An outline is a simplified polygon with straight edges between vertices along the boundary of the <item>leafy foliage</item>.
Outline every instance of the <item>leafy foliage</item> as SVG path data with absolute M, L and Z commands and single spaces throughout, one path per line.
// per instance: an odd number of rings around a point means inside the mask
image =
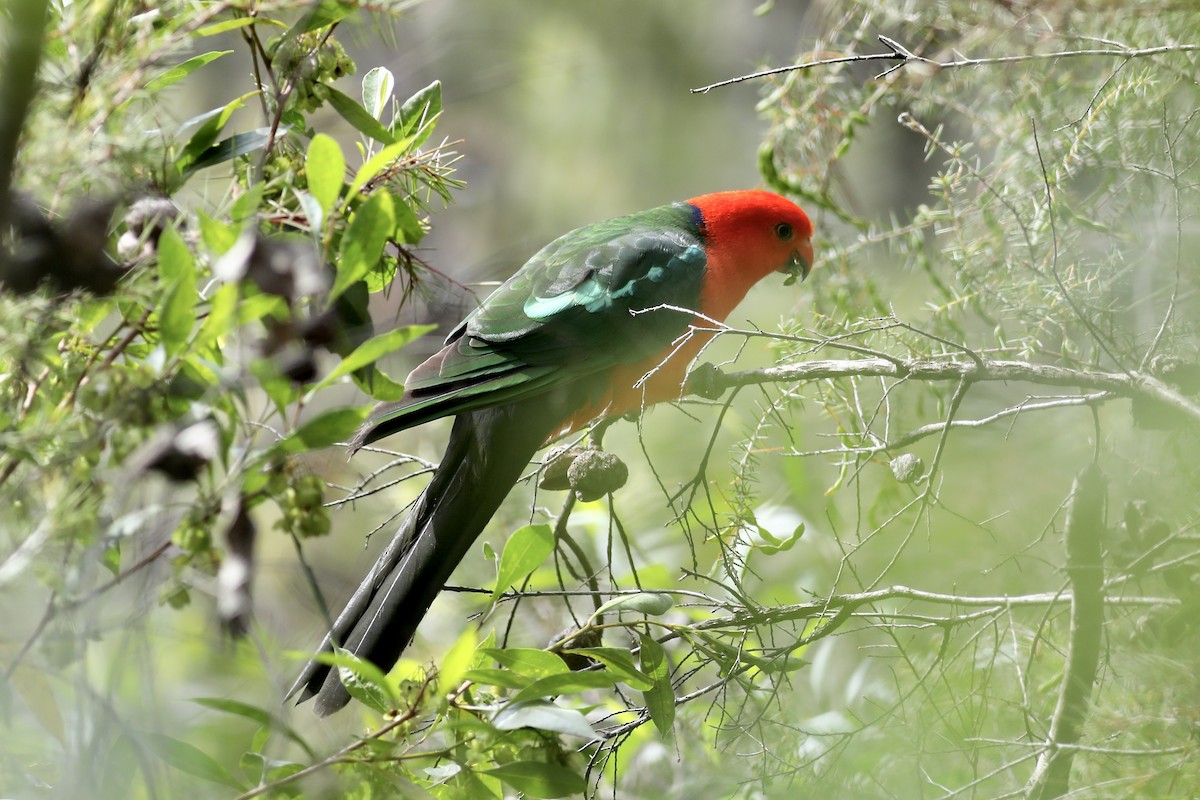
M 270 620 L 251 626 L 263 523 L 288 539 L 302 571 L 311 571 L 312 540 L 360 521 L 348 509 L 429 469 L 417 456 L 383 452 L 352 479 L 323 452 L 352 436 L 371 400 L 395 400 L 403 387 L 379 365 L 430 329 L 416 325 L 374 331 L 367 308 L 373 296 L 404 305 L 430 273 L 416 254 L 437 206 L 453 199 L 455 154 L 435 139 L 444 104 L 438 81 L 401 100 L 387 68 L 357 72 L 338 35 L 359 15 L 406 5 L 350 2 L 49 4 L 40 80 L 11 173 L 21 194 L 1 198 L 0 497 L 6 508 L 1 606 L 26 623 L 2 648 L 0 785 L 34 796 L 44 785 L 65 796 L 339 796 L 906 797 L 1195 795 L 1196 574 L 1197 281 L 1187 262 L 1195 241 L 1197 65 L 1200 16 L 1183 6 L 1142 13 L 1108 2 L 992 3 L 844 3 L 819 17 L 820 39 L 797 61 L 819 63 L 766 77 L 759 110 L 771 127 L 758 157 L 765 181 L 816 211 L 820 257 L 801 310 L 774 326 L 722 332 L 722 339 L 772 350 L 773 369 L 700 373 L 695 384 L 740 389 L 694 411 L 695 422 L 594 428 L 589 444 L 629 458 L 630 483 L 600 499 L 570 491 L 555 511 L 541 507 L 570 482 L 543 480 L 536 502 L 519 502 L 492 573 L 453 599 L 480 612 L 480 627 L 461 622 L 434 665 L 407 658 L 388 675 L 342 651 L 326 655 L 356 699 L 367 731 L 316 733 L 309 717 L 232 684 L 278 670 Z M 221 658 L 229 696 L 194 698 L 183 712 L 143 684 L 153 669 L 132 657 L 154 605 L 179 608 L 171 637 L 211 615 L 260 644 Z M 177 120 L 172 96 L 234 58 L 245 58 L 252 83 L 225 87 L 214 109 Z M 218 662 L 183 640 L 180 682 Z M 696 442 L 682 466 L 660 455 Z M 125 664 L 99 685 L 96 663 Z M 1 152 L 21 133 L 0 123 Z M 1 75 L 9 95 L 28 70 Z M 1079 553 L 1103 544 L 1102 566 Z

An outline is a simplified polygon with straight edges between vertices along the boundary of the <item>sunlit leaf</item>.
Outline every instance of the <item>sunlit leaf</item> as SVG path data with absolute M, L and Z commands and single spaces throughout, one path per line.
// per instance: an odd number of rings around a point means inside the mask
M 621 595 L 611 599 L 600 606 L 593 615 L 594 619 L 609 611 L 629 611 L 644 614 L 648 616 L 659 616 L 667 612 L 675 603 L 670 595 L 662 593 L 643 593 Z
M 192 136 L 176 161 L 176 166 L 183 174 L 195 169 L 194 164 L 198 158 L 215 144 L 219 135 L 234 113 L 244 105 L 246 101 L 260 93 L 256 91 L 237 97 L 224 106 L 209 112 L 184 124 L 184 128 L 197 119 L 204 119 L 203 124 Z
M 182 170 L 182 174 L 186 177 L 197 171 L 226 162 L 266 147 L 273 139 L 281 137 L 287 133 L 287 127 L 281 126 L 273 132 L 270 128 L 261 128 L 251 131 L 236 134 L 225 139 L 200 153 Z
M 259 22 L 264 23 L 275 22 L 262 16 L 245 16 L 222 21 L 201 27 L 194 34 L 199 37 L 213 36 L 253 25 Z M 273 23 L 284 27 L 280 23 Z
M 434 81 L 407 99 L 402 105 L 393 126 L 393 132 L 397 139 L 412 137 L 412 148 L 419 147 L 433 132 L 437 117 L 442 109 L 442 87 L 440 81 Z
M 160 283 L 163 287 L 163 294 L 158 307 L 158 324 L 160 337 L 168 354 L 174 355 L 180 352 L 189 339 L 196 320 L 196 305 L 198 298 L 193 257 L 180 236 L 173 228 L 167 228 L 161 235 L 158 248 Z
M 436 328 L 434 325 L 412 325 L 398 328 L 376 336 L 363 343 L 347 356 L 314 387 L 313 391 L 319 390 L 340 378 L 402 348 L 411 342 Z
M 276 444 L 275 449 L 280 452 L 301 452 L 319 449 L 341 442 L 349 440 L 368 415 L 371 407 L 364 406 L 356 408 L 338 408 L 323 413 L 304 424 L 293 433 Z
M 492 725 L 500 730 L 516 730 L 522 728 L 531 728 L 573 735 L 589 740 L 595 740 L 601 738 L 580 711 L 560 707 L 543 700 L 509 702 L 495 712 L 490 719 Z
M 362 87 L 363 105 L 367 112 L 376 120 L 380 120 L 393 92 L 395 80 L 391 71 L 383 67 L 374 67 L 363 76 Z
M 572 648 L 563 652 L 578 654 L 602 663 L 617 679 L 635 689 L 645 691 L 654 687 L 654 680 L 638 668 L 634 663 L 632 654 L 627 650 L 611 647 L 591 647 L 589 648 Z
M 483 774 L 494 776 L 526 795 L 535 798 L 560 798 L 582 793 L 587 788 L 584 779 L 574 771 L 557 764 L 529 761 L 517 761 L 504 764 L 489 770 L 483 770 Z
M 392 144 L 397 138 L 384 126 L 366 109 L 351 97 L 326 84 L 325 88 L 328 93 L 328 102 L 338 113 L 342 118 L 360 132 L 373 139 L 384 144 Z
M 391 402 L 403 398 L 404 385 L 394 380 L 376 366 L 370 370 L 368 375 L 364 376 L 359 372 L 352 373 L 352 379 L 363 391 L 375 400 L 381 402 Z
M 201 67 L 234 51 L 224 50 L 204 53 L 190 58 L 176 66 L 167 70 L 148 82 L 145 88 L 151 92 L 159 91 L 183 79 Z
M 486 648 L 481 651 L 512 672 L 535 679 L 557 674 L 569 672 L 568 666 L 559 655 L 545 650 L 526 648 Z
M 227 335 L 235 329 L 237 319 L 236 315 L 240 292 L 238 283 L 227 283 L 217 288 L 210 298 L 208 314 L 201 325 L 195 341 L 196 347 L 202 347 Z
M 498 567 L 497 581 L 492 596 L 493 603 L 500 598 L 501 594 L 517 584 L 521 578 L 536 569 L 547 559 L 554 549 L 554 538 L 551 526 L 544 524 L 524 526 L 513 533 L 502 551 Z
M 540 678 L 522 689 L 513 697 L 514 701 L 551 697 L 566 694 L 572 694 L 595 689 L 610 688 L 621 679 L 618 675 L 602 670 L 587 670 L 555 674 Z
M 399 705 L 399 699 L 383 671 L 373 663 L 339 647 L 335 647 L 332 652 L 325 651 L 315 655 L 314 659 L 323 664 L 334 666 L 338 671 L 338 676 L 350 695 L 379 713 L 385 713 Z
M 478 642 L 475 628 L 467 627 L 456 642 L 441 660 L 438 673 L 439 685 L 442 692 L 447 693 L 454 691 L 460 684 L 475 658 Z
M 406 153 L 411 143 L 408 139 L 401 139 L 383 148 L 363 164 L 356 173 L 347 190 L 347 198 L 351 197 L 361 190 L 368 182 L 378 178 L 383 171 L 395 161 Z
M 286 38 L 291 39 L 303 34 L 325 28 L 338 22 L 355 12 L 358 8 L 358 4 L 344 0 L 318 0 L 285 34 Z
M 331 214 L 345 180 L 345 161 L 340 145 L 330 136 L 318 133 L 311 141 L 306 154 L 305 170 L 308 190 L 317 201 L 326 216 Z
M 337 272 L 329 298 L 331 302 L 350 286 L 361 280 L 381 257 L 384 247 L 395 226 L 394 202 L 389 191 L 381 190 L 374 193 L 358 208 L 343 237 Z

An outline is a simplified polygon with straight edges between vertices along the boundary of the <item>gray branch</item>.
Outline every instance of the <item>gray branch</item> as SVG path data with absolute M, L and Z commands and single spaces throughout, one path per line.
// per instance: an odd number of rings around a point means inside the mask
M 822 59 L 804 63 L 768 69 L 692 89 L 693 94 L 703 94 L 720 87 L 779 74 L 831 65 L 877 61 L 892 61 L 897 62 L 876 76 L 879 80 L 908 63 L 918 63 L 941 70 L 1009 64 L 1032 61 L 1087 57 L 1134 59 L 1179 52 L 1194 52 L 1200 49 L 1200 45 L 1190 44 L 1165 45 L 1142 48 L 1134 48 L 1114 43 L 1107 47 L 1033 53 L 1005 56 L 977 58 L 960 57 L 955 59 L 940 61 L 916 54 L 891 38 L 881 35 L 877 38 L 888 48 L 888 52 L 854 55 Z
M 1147 399 L 1166 405 L 1200 423 L 1200 404 L 1154 376 L 1140 371 L 1108 372 L 1018 361 L 996 360 L 980 356 L 974 358 L 938 359 L 887 359 L 875 357 L 839 360 L 816 360 L 790 365 L 727 373 L 715 372 L 705 378 L 716 389 L 771 383 L 791 383 L 827 379 L 865 377 L 890 377 L 903 380 L 964 382 L 968 384 L 984 382 L 1016 382 L 1106 391 L 1126 397 Z

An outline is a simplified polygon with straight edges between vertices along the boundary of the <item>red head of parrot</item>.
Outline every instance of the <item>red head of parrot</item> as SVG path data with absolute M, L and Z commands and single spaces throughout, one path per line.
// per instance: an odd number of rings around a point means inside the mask
M 713 321 L 722 322 L 757 282 L 775 272 L 786 273 L 788 283 L 806 278 L 814 263 L 813 226 L 805 212 L 788 199 L 766 191 L 744 190 L 706 194 L 686 201 L 695 211 L 706 257 L 698 302 L 690 308 L 698 313 L 688 330 L 662 350 L 637 361 L 616 366 L 610 375 L 609 388 L 604 397 L 573 415 L 559 434 L 580 428 L 600 415 L 619 415 L 682 396 L 687 373 L 695 359 L 715 335 Z

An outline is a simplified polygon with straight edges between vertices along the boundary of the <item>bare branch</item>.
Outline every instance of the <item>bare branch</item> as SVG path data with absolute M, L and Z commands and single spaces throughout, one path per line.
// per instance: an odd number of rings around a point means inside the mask
M 895 439 L 870 446 L 829 448 L 796 452 L 791 455 L 806 457 L 810 456 L 850 453 L 870 455 L 892 451 L 907 447 L 924 438 L 941 433 L 946 427 L 971 429 L 984 427 L 1004 419 L 1035 411 L 1084 406 L 1093 406 L 1118 397 L 1113 393 L 1101 391 L 1082 395 L 1044 399 L 1028 397 L 1020 402 L 984 417 L 973 419 L 958 419 L 934 422 L 919 427 Z
M 1070 50 L 995 57 L 977 58 L 962 57 L 947 61 L 940 61 L 917 55 L 894 40 L 880 34 L 879 39 L 890 51 L 885 53 L 863 54 L 817 60 L 800 64 L 764 70 L 692 89 L 691 93 L 700 94 L 729 85 L 779 74 L 835 64 L 880 61 L 895 61 L 899 62 L 876 76 L 879 80 L 908 63 L 918 63 L 941 70 L 946 70 L 964 67 L 975 67 L 1065 58 L 1094 57 L 1133 59 L 1178 52 L 1200 52 L 1200 45 L 1167 45 L 1145 48 L 1129 48 L 1114 43 L 1113 47 Z
M 816 360 L 803 363 L 727 373 L 714 370 L 710 385 L 722 389 L 767 383 L 790 383 L 837 378 L 882 377 L 922 381 L 1019 382 L 1053 386 L 1067 386 L 1108 392 L 1127 397 L 1138 397 L 1164 403 L 1200 423 L 1200 405 L 1154 376 L 1137 371 L 1121 373 L 981 357 L 978 361 L 962 359 L 941 360 L 916 358 L 906 359 L 869 358 L 838 360 Z

